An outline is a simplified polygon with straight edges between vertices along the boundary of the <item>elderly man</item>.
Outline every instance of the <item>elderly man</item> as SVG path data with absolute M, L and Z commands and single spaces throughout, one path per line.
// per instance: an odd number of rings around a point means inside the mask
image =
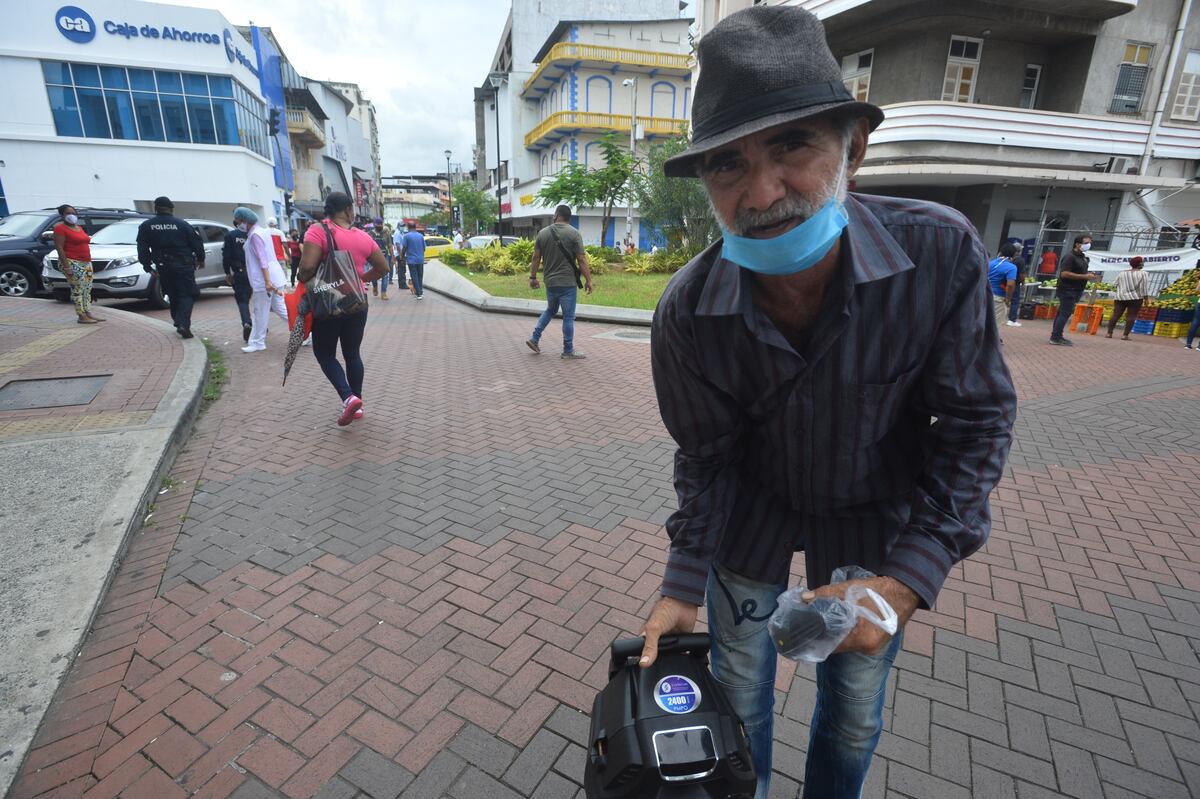
M 655 311 L 651 364 L 662 417 L 678 446 L 674 472 L 679 508 L 665 524 L 671 541 L 660 597 L 644 627 L 643 667 L 654 661 L 660 634 L 691 631 L 707 595 L 713 669 L 746 726 L 759 779 L 757 797 L 766 798 L 771 769 L 772 713 L 776 655 L 766 624 L 787 581 L 793 551 L 804 550 L 809 598 L 842 594 L 851 583 L 828 585 L 834 568 L 855 563 L 878 576 L 856 581 L 875 589 L 896 610 L 902 627 L 893 638 L 862 620 L 836 652 L 816 668 L 817 690 L 805 776 L 805 798 L 858 797 L 881 731 L 885 681 L 912 612 L 932 606 L 951 567 L 983 545 L 990 528 L 988 494 L 1001 476 L 1015 416 L 1015 393 L 1002 357 L 985 274 L 986 255 L 971 225 L 957 212 L 928 202 L 847 194 L 847 182 L 863 161 L 869 133 L 883 120 L 881 109 L 850 97 L 817 18 L 796 7 L 756 6 L 728 17 L 701 39 L 692 147 L 664 164 L 668 176 L 700 176 L 725 235 L 675 276 Z

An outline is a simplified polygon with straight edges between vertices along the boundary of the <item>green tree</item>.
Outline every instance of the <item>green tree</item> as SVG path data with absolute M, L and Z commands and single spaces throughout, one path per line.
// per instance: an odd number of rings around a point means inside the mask
M 435 211 L 424 214 L 418 220 L 428 228 L 433 228 L 441 226 L 446 226 L 450 224 L 450 213 L 443 211 Z
M 605 241 L 612 218 L 612 210 L 615 203 L 627 195 L 636 172 L 636 162 L 629 150 L 618 143 L 616 134 L 611 132 L 604 135 L 598 142 L 605 166 L 591 170 L 577 161 L 568 162 L 554 179 L 544 185 L 537 195 L 540 204 L 549 208 L 563 202 L 575 208 L 586 207 L 598 207 L 602 209 L 601 242 Z
M 634 190 L 640 215 L 643 220 L 662 229 L 669 241 L 690 251 L 697 251 L 714 241 L 719 234 L 719 227 L 714 217 L 701 181 L 697 178 L 669 178 L 664 175 L 663 163 L 669 158 L 688 149 L 689 139 L 682 135 L 654 146 L 650 149 L 645 172 L 636 176 Z
M 489 231 L 495 226 L 498 210 L 498 204 L 496 198 L 489 193 L 478 189 L 470 182 L 465 181 L 454 185 L 452 192 L 455 204 L 460 207 L 463 230 L 472 233 L 482 231 Z

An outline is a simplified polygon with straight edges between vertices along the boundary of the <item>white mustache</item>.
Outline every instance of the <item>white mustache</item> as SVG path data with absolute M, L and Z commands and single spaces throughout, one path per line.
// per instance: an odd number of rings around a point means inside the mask
M 735 235 L 745 237 L 755 228 L 771 226 L 796 218 L 800 223 L 808 220 L 833 198 L 844 201 L 848 187 L 848 160 L 843 160 L 838 173 L 827 189 L 815 201 L 801 194 L 789 190 L 785 196 L 763 211 L 756 211 L 738 208 L 732 221 L 724 220 L 710 200 L 710 205 L 715 216 L 726 223 L 726 228 Z

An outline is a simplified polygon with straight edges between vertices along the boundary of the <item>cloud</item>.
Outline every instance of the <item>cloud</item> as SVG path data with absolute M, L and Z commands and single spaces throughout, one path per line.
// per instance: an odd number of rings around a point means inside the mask
M 171 4 L 215 8 L 234 24 L 253 24 L 271 28 L 290 62 L 301 74 L 311 78 L 358 83 L 376 107 L 383 175 L 445 171 L 445 149 L 452 150 L 452 161 L 469 169 L 475 142 L 473 88 L 484 82 L 508 14 L 509 4 L 503 0 L 404 0 L 369 3 L 364 0 L 338 0 L 330 4 L 285 0 L 165 0 Z

